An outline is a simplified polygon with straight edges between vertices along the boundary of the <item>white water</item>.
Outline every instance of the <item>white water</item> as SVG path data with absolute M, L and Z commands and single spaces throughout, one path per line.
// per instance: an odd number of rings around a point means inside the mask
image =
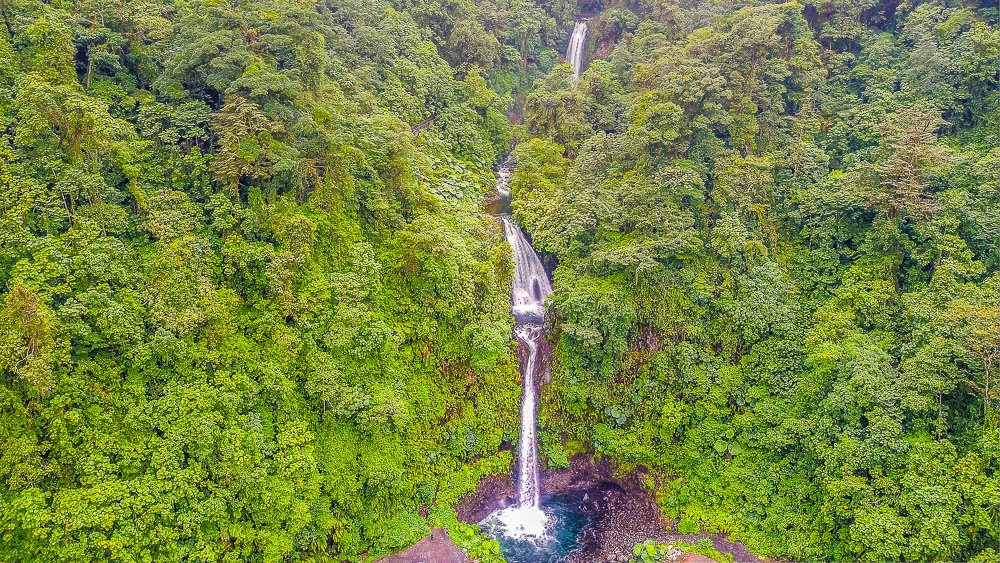
M 519 473 L 517 497 L 519 507 L 539 508 L 540 476 L 537 457 L 535 387 L 534 375 L 537 356 L 537 340 L 542 327 L 527 325 L 516 327 L 516 337 L 528 347 L 529 353 L 523 373 L 523 390 L 521 410 L 521 427 L 519 441 L 518 463 Z
M 548 518 L 540 507 L 540 473 L 538 459 L 536 429 L 536 389 L 535 378 L 538 361 L 538 342 L 544 325 L 545 303 L 552 291 L 550 282 L 538 256 L 519 227 L 507 216 L 501 216 L 505 236 L 512 250 L 515 265 L 511 297 L 511 309 L 516 321 L 515 336 L 529 351 L 522 371 L 523 389 L 521 408 L 521 424 L 518 448 L 517 504 L 494 513 L 486 520 L 497 520 L 508 537 L 521 539 L 528 538 L 541 538 L 545 537 Z M 498 170 L 498 192 L 506 197 L 512 163 L 508 158 Z
M 505 536 L 517 540 L 528 540 L 534 542 L 546 539 L 549 517 L 539 507 L 523 507 L 515 505 L 491 514 L 484 522 L 488 527 L 490 521 L 497 523 Z
M 588 29 L 586 21 L 580 21 L 575 24 L 566 53 L 566 59 L 570 64 L 574 71 L 574 84 L 578 80 L 582 71 L 586 45 L 586 37 Z
M 509 186 L 513 172 L 514 162 L 512 154 L 508 154 L 499 166 L 496 172 L 497 178 L 497 192 L 501 198 L 511 198 L 511 192 Z
M 513 314 L 519 325 L 540 325 L 544 322 L 545 301 L 551 293 L 551 286 L 540 260 L 521 230 L 509 217 L 502 217 L 505 236 L 512 249 L 515 268 L 511 300 Z

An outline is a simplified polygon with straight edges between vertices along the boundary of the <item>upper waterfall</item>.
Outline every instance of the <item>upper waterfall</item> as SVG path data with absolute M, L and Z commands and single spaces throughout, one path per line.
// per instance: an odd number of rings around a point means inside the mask
M 574 83 L 578 80 L 582 71 L 584 59 L 588 26 L 586 21 L 580 21 L 575 24 L 566 53 L 566 59 L 571 65 L 574 71 Z

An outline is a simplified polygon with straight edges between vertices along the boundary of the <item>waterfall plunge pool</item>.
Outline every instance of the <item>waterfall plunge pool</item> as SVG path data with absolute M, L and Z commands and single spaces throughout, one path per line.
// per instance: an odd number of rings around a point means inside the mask
M 563 561 L 574 551 L 580 548 L 580 538 L 585 529 L 594 523 L 595 515 L 587 506 L 589 498 L 588 492 L 576 490 L 541 496 L 541 509 L 511 506 L 493 512 L 480 523 L 483 530 L 498 541 L 505 559 L 512 563 L 553 563 Z

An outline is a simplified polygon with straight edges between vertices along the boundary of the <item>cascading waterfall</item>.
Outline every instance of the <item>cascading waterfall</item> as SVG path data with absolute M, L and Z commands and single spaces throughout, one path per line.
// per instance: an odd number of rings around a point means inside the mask
M 511 299 L 513 315 L 519 326 L 540 326 L 544 319 L 544 302 L 551 293 L 551 286 L 546 273 L 537 254 L 521 230 L 509 217 L 505 216 L 502 220 L 506 238 L 512 249 L 515 267 Z
M 515 266 L 512 294 L 512 311 L 517 322 L 514 335 L 528 348 L 528 354 L 522 374 L 523 388 L 521 411 L 521 427 L 518 453 L 519 467 L 517 498 L 519 507 L 539 509 L 539 473 L 536 436 L 535 374 L 537 361 L 538 345 L 537 341 L 541 334 L 545 311 L 544 302 L 551 293 L 551 287 L 540 260 L 521 230 L 507 217 L 502 217 L 506 237 L 513 251 Z
M 509 185 L 512 177 L 514 165 L 514 158 L 512 153 L 507 155 L 498 167 L 496 172 L 497 178 L 497 192 L 501 199 L 509 200 L 511 196 Z
M 514 336 L 526 346 L 528 352 L 525 364 L 522 370 L 523 388 L 521 407 L 521 425 L 518 448 L 517 504 L 492 515 L 501 525 L 509 537 L 544 537 L 546 529 L 546 516 L 540 508 L 540 478 L 536 434 L 536 388 L 535 377 L 538 364 L 538 344 L 542 334 L 545 312 L 545 302 L 551 293 L 551 285 L 539 257 L 522 231 L 508 215 L 502 215 L 501 219 L 505 236 L 511 248 L 515 265 L 511 297 L 511 309 L 516 321 Z M 505 197 L 510 196 L 507 187 L 513 162 L 508 158 L 498 170 L 498 193 Z
M 588 28 L 586 20 L 575 23 L 574 27 L 566 53 L 566 59 L 570 64 L 574 71 L 573 83 L 576 83 L 580 77 L 583 67 L 586 43 L 586 39 Z

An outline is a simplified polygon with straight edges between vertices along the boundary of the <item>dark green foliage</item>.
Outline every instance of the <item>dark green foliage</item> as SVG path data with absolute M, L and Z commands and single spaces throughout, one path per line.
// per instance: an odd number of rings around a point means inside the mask
M 508 92 L 499 93 L 495 85 L 539 71 L 507 52 L 519 48 L 535 59 L 552 41 L 510 27 L 519 10 L 536 10 L 549 29 L 551 16 L 534 6 L 468 2 L 441 16 L 430 3 L 261 1 L 27 2 L 0 2 L 0 286 L 0 561 L 357 560 L 384 554 L 414 542 L 434 524 L 458 526 L 451 507 L 485 475 L 509 471 L 511 455 L 499 446 L 516 436 L 517 378 L 507 308 L 510 254 L 495 224 L 482 216 L 479 202 L 493 181 L 490 168 L 509 146 Z M 462 540 L 488 557 L 497 547 L 471 536 Z M 417 135 L 410 130 L 428 117 L 436 120 Z
M 525 121 L 537 138 L 519 146 L 513 209 L 539 247 L 557 257 L 553 302 L 557 317 L 554 378 L 541 399 L 543 451 L 557 467 L 575 451 L 592 451 L 629 467 L 646 466 L 657 476 L 662 507 L 683 532 L 726 531 L 762 555 L 801 560 L 988 560 L 996 557 L 1000 538 L 1000 446 L 998 239 L 996 153 L 1000 98 L 996 60 L 1000 42 L 996 11 L 974 3 L 800 2 L 617 2 L 600 18 L 623 38 L 606 61 L 594 61 L 574 88 L 557 67 L 529 99 Z M 644 16 L 638 25 L 629 22 L 625 9 Z
M 813 1 L 780 3 L 654 0 L 608 2 L 592 21 L 593 46 L 614 51 L 590 65 L 575 87 L 556 53 L 578 12 L 599 2 L 411 0 L 0 1 L 0 561 L 364 560 L 404 547 L 435 526 L 449 526 L 458 541 L 483 562 L 497 560 L 497 544 L 456 521 L 453 506 L 485 475 L 510 471 L 519 390 L 507 311 L 511 257 L 495 224 L 482 216 L 479 203 L 512 136 L 506 113 L 517 99 L 532 137 L 519 145 L 513 186 L 515 215 L 554 265 L 555 370 L 541 402 L 540 449 L 554 467 L 582 450 L 648 469 L 662 505 L 680 532 L 727 531 L 760 554 L 800 560 L 996 560 L 1000 542 L 1000 109 L 998 13 L 988 2 Z M 638 555 L 661 556 L 661 546 L 642 543 Z

